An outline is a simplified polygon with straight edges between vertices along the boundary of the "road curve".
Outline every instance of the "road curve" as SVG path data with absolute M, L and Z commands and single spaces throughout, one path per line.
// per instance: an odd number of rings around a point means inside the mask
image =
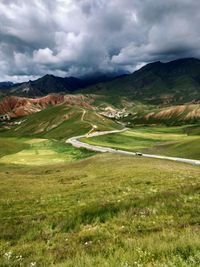
M 109 147 L 105 147 L 88 144 L 81 141 L 79 141 L 79 139 L 84 137 L 88 138 L 91 137 L 104 135 L 108 134 L 117 133 L 123 132 L 127 130 L 127 128 L 125 128 L 122 130 L 105 131 L 99 132 L 95 132 L 88 134 L 78 136 L 69 138 L 66 142 L 72 145 L 77 148 L 83 148 L 94 151 L 101 152 L 106 152 L 115 153 L 124 154 L 132 156 L 138 156 L 137 153 L 123 150 L 115 149 Z M 194 165 L 200 165 L 200 160 L 195 160 L 182 158 L 174 157 L 163 156 L 148 154 L 143 154 L 142 152 L 142 156 L 145 157 L 151 158 L 168 160 L 186 163 Z

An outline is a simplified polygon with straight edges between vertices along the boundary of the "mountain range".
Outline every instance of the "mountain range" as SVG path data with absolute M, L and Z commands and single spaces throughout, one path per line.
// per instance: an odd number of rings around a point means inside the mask
M 161 61 L 148 64 L 131 74 L 121 75 L 118 77 L 110 75 L 98 75 L 80 79 L 81 78 L 69 77 L 63 78 L 50 75 L 46 75 L 34 81 L 30 81 L 18 84 L 13 84 L 9 82 L 4 83 L 0 83 L 0 92 L 1 96 L 10 95 L 33 97 L 44 96 L 53 93 L 78 93 L 76 92 L 115 96 L 125 96 L 132 100 L 138 100 L 146 103 L 150 103 L 155 105 L 162 104 L 182 104 L 188 102 L 195 102 L 200 100 L 200 60 L 193 58 L 187 58 L 185 59 L 180 59 L 166 63 L 159 62 Z
M 79 89 L 87 87 L 101 82 L 105 82 L 110 81 L 116 78 L 115 74 L 110 74 L 106 75 L 106 74 L 95 73 L 94 75 L 82 77 L 83 78 L 67 77 L 63 78 L 48 74 L 36 80 L 20 83 L 4 82 L 0 82 L 0 95 L 4 96 L 9 95 L 32 97 L 46 96 L 45 95 L 53 93 L 73 93 Z
M 181 59 L 165 63 L 160 62 L 160 61 L 148 64 L 137 71 L 133 73 L 106 83 L 101 83 L 86 89 L 86 92 L 102 94 L 117 95 L 125 96 L 132 100 L 139 100 L 145 103 L 150 103 L 155 105 L 162 104 L 180 104 L 193 101 L 193 102 L 200 101 L 200 59 L 188 58 L 186 59 Z

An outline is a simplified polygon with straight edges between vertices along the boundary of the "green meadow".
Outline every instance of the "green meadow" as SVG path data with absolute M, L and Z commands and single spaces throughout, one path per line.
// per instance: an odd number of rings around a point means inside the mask
M 97 154 L 89 157 L 51 165 L 36 166 L 15 164 L 0 164 L 0 266 L 8 267 L 21 266 L 55 266 L 59 267 L 70 266 L 102 266 L 127 266 L 199 266 L 200 260 L 199 202 L 200 200 L 199 167 L 173 162 L 106 154 Z
M 125 132 L 117 134 L 112 134 L 101 136 L 94 137 L 90 138 L 82 138 L 81 140 L 87 143 L 95 145 L 106 146 L 136 152 L 138 151 L 143 152 L 154 154 L 170 156 L 174 156 L 195 159 L 200 159 L 200 135 L 195 135 L 196 128 L 187 126 L 172 127 L 160 126 L 158 127 L 138 127 L 130 129 Z
M 5 137 L 4 131 L 0 138 L 0 266 L 5 267 L 53 266 L 58 267 L 140 267 L 144 266 L 157 267 L 171 266 L 195 267 L 200 265 L 200 223 L 199 208 L 200 196 L 199 167 L 186 164 L 160 160 L 92 152 L 87 150 L 74 148 L 63 140 L 49 139 L 45 136 L 23 137 L 14 137 L 14 130 L 10 137 Z M 90 142 L 131 150 L 139 150 L 153 149 L 157 146 L 164 146 L 178 142 L 194 142 L 192 156 L 196 148 L 198 159 L 198 135 L 187 135 L 194 130 L 182 127 L 158 127 L 156 128 L 138 128 L 122 133 L 86 139 Z M 91 114 L 86 114 L 85 121 L 90 119 Z M 191 144 L 187 149 L 187 157 L 191 148 Z

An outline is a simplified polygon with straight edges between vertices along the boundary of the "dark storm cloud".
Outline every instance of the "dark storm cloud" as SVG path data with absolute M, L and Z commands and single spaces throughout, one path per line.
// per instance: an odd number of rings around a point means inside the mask
M 182 57 L 200 57 L 200 33 L 199 29 L 200 17 L 200 2 L 195 0 L 169 0 L 165 1 L 155 0 L 74 0 L 0 0 L 0 80 L 19 80 L 30 79 L 48 73 L 62 76 L 71 75 L 81 75 L 99 71 L 109 72 L 124 70 L 132 71 L 146 63 L 158 60 L 166 61 Z

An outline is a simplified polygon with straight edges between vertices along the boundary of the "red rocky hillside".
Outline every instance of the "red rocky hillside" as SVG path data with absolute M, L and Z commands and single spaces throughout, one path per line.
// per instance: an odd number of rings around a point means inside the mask
M 28 98 L 12 96 L 5 97 L 0 103 L 0 115 L 7 114 L 12 118 L 21 116 L 25 116 L 33 113 L 38 112 L 44 109 L 50 105 L 56 105 L 60 104 L 65 103 L 69 105 L 77 105 L 85 107 L 91 107 L 90 104 L 92 100 L 92 97 L 88 98 L 87 96 L 79 95 L 73 96 L 75 95 L 46 95 L 48 96 L 32 99 L 34 98 Z

